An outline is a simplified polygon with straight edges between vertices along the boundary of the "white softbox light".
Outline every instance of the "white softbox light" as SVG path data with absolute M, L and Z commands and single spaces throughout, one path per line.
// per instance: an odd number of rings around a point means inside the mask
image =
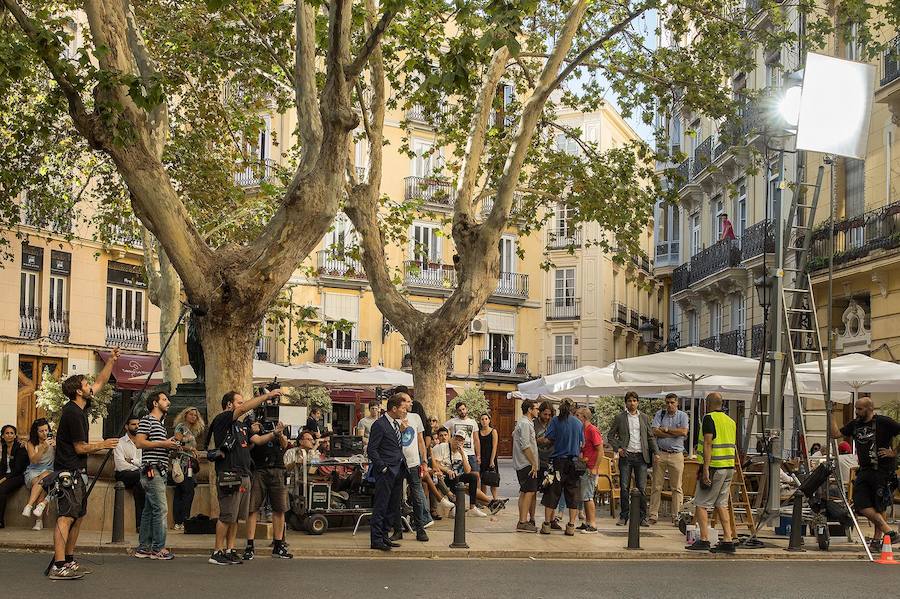
M 862 159 L 866 157 L 875 75 L 875 67 L 871 65 L 808 52 L 804 72 L 797 130 L 797 149 L 813 151 L 845 157 Z

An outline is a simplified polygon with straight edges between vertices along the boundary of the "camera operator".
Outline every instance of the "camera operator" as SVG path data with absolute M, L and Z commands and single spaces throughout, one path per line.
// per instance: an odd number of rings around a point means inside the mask
M 243 560 L 252 560 L 255 555 L 254 543 L 258 514 L 267 493 L 271 504 L 274 545 L 271 557 L 282 559 L 292 559 L 293 555 L 288 552 L 284 541 L 285 523 L 285 514 L 289 507 L 288 494 L 285 479 L 284 453 L 288 447 L 288 440 L 284 432 L 284 424 L 279 421 L 270 432 L 264 432 L 267 422 L 256 422 L 251 425 L 251 454 L 254 466 L 249 513 L 247 520 L 247 543 L 243 556 Z
M 215 549 L 208 561 L 215 565 L 229 565 L 243 563 L 235 548 L 238 520 L 248 518 L 251 464 L 249 425 L 241 420 L 242 416 L 258 407 L 264 402 L 281 395 L 281 391 L 275 389 L 246 402 L 237 391 L 230 391 L 224 395 L 221 402 L 223 410 L 211 423 L 206 447 L 212 439 L 216 448 L 208 452 L 209 460 L 215 462 L 217 494 L 220 512 L 216 528 Z

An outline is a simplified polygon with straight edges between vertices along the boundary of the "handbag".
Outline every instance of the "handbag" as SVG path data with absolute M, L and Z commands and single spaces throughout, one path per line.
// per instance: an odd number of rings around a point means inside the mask
M 492 469 L 481 472 L 481 483 L 486 486 L 491 487 L 498 487 L 500 484 L 500 476 L 497 470 L 492 468 Z
M 217 485 L 224 496 L 225 495 L 230 495 L 237 491 L 240 488 L 242 479 L 241 475 L 237 472 L 231 471 L 223 471 L 217 475 Z
M 184 482 L 185 477 L 180 458 L 176 457 L 171 459 L 170 473 L 172 481 L 176 484 L 180 484 Z

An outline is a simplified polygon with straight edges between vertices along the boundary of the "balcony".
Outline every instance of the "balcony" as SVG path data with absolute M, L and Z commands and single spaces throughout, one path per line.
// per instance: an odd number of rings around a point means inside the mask
M 746 356 L 745 339 L 745 331 L 741 329 L 737 329 L 725 333 L 721 333 L 719 337 L 719 351 L 723 353 L 739 356 Z
M 240 170 L 234 175 L 234 179 L 235 185 L 245 188 L 251 188 L 258 187 L 263 183 L 269 182 L 274 179 L 276 162 L 273 159 L 268 158 L 257 161 L 243 165 L 238 165 Z
M 680 329 L 677 325 L 670 325 L 668 331 L 667 351 L 672 351 L 681 347 L 683 347 L 681 340 L 681 336 Z
M 889 43 L 887 48 L 883 51 L 881 65 L 882 67 L 880 85 L 883 87 L 889 85 L 900 77 L 900 34 Z
M 625 304 L 618 302 L 613 302 L 611 321 L 619 328 L 621 328 L 629 325 L 629 315 L 627 307 Z
M 658 273 L 661 269 L 677 266 L 680 259 L 680 240 L 662 242 L 657 244 L 654 259 L 654 274 Z
M 692 158 L 688 158 L 681 162 L 676 169 L 676 179 L 674 182 L 680 192 L 684 187 L 690 183 L 692 170 L 691 168 Z
M 747 228 L 741 237 L 741 257 L 742 261 L 747 261 L 752 259 L 765 253 L 774 253 L 775 241 L 775 228 L 774 221 L 767 219 L 755 224 Z
M 715 351 L 719 351 L 719 335 L 709 337 L 699 340 L 699 346 L 708 349 Z
M 69 312 L 59 310 L 57 311 L 51 310 L 49 322 L 49 330 L 48 335 L 51 340 L 58 343 L 68 343 L 70 330 L 69 325 Z
M 446 210 L 452 209 L 455 197 L 455 185 L 448 180 L 438 177 L 426 177 L 410 176 L 405 178 L 405 201 L 420 201 L 428 207 Z
M 580 298 L 565 297 L 563 298 L 557 298 L 546 301 L 545 312 L 547 321 L 575 320 L 580 320 Z
M 685 263 L 675 268 L 672 275 L 672 284 L 671 293 L 674 294 L 687 290 L 690 285 L 690 263 Z
M 523 220 L 524 217 L 522 212 L 524 201 L 524 194 L 518 193 L 514 193 L 513 200 L 510 212 L 510 220 Z M 482 219 L 487 218 L 492 210 L 495 202 L 495 196 L 489 196 L 482 199 L 481 202 L 480 215 Z
M 106 345 L 114 347 L 117 346 L 122 348 L 146 350 L 148 340 L 147 321 L 137 322 L 115 318 L 111 319 L 108 318 L 106 325 Z
M 73 228 L 73 218 L 71 212 L 67 210 L 64 214 L 46 214 L 37 203 L 26 198 L 20 207 L 20 221 L 22 225 L 33 227 L 40 230 L 66 235 L 71 233 Z
M 570 229 L 567 231 L 552 231 L 548 232 L 547 249 L 554 250 L 566 250 L 573 247 L 580 247 L 582 243 L 582 231 L 579 229 Z
M 751 352 L 750 357 L 757 358 L 761 356 L 765 349 L 765 324 L 755 324 L 751 330 Z
M 41 314 L 40 307 L 36 306 L 25 306 L 20 309 L 20 318 L 19 337 L 26 339 L 36 339 L 40 337 L 41 333 Z
M 109 231 L 109 242 L 131 248 L 143 249 L 143 240 L 138 230 L 139 225 L 135 223 L 128 223 L 112 226 Z
M 413 354 L 409 345 L 405 343 L 401 343 L 401 352 L 402 356 L 401 361 L 401 369 L 407 371 L 411 371 L 413 362 Z M 447 366 L 447 373 L 452 372 L 454 368 L 454 361 L 453 352 L 450 352 L 449 359 Z
M 741 258 L 741 252 L 738 242 L 733 239 L 724 239 L 700 251 L 690 261 L 690 281 L 691 285 L 728 269 L 740 266 Z
M 483 375 L 499 374 L 502 375 L 512 375 L 522 377 L 528 376 L 529 372 L 527 362 L 527 353 L 517 352 L 497 352 L 490 350 L 480 350 L 479 373 Z
M 692 179 L 700 178 L 701 174 L 707 169 L 711 162 L 712 154 L 712 136 L 709 136 L 701 143 L 697 147 L 694 152 Z
M 413 104 L 405 113 L 406 119 L 412 122 L 428 126 L 434 128 L 440 125 L 443 120 L 449 115 L 449 104 L 445 101 L 439 101 L 437 107 L 437 111 L 433 112 L 419 104 Z
M 497 286 L 490 300 L 496 303 L 513 303 L 517 304 L 522 302 L 528 298 L 528 275 L 519 273 L 500 272 Z
M 874 254 L 883 255 L 885 250 L 891 250 L 900 247 L 900 202 L 895 202 L 886 206 L 868 211 L 859 216 L 836 222 L 834 226 L 834 262 L 835 268 L 844 266 Z M 809 262 L 807 266 L 810 273 L 828 266 L 828 239 L 830 231 L 829 222 L 814 230 Z
M 366 274 L 360 262 L 346 254 L 329 250 L 319 250 L 317 254 L 317 276 L 321 279 L 326 280 L 331 285 L 339 287 L 350 287 L 354 288 L 363 287 L 367 284 Z
M 546 369 L 544 374 L 554 374 L 571 371 L 577 369 L 577 358 L 570 356 L 548 356 L 547 360 Z
M 640 317 L 638 311 L 634 310 L 630 310 L 628 326 L 629 326 L 636 331 L 640 328 Z
M 274 361 L 274 357 L 272 350 L 273 345 L 271 336 L 261 336 L 257 341 L 255 352 L 255 359 L 263 361 Z
M 407 289 L 429 295 L 445 296 L 451 294 L 457 283 L 456 272 L 453 266 L 417 261 L 404 261 L 404 284 Z
M 336 343 L 331 339 L 316 341 L 315 362 L 343 366 L 370 366 L 371 346 L 371 341 L 355 340 Z

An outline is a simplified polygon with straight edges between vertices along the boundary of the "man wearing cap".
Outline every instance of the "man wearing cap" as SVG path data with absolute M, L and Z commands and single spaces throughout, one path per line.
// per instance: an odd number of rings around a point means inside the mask
M 649 524 L 657 524 L 663 483 L 667 474 L 672 493 L 672 514 L 676 515 L 680 512 L 683 500 L 682 483 L 685 443 L 689 430 L 689 420 L 686 413 L 678 409 L 678 395 L 670 392 L 665 398 L 665 407 L 657 412 L 652 421 L 651 430 L 657 442 L 658 451 L 653 456 L 652 483 L 649 510 Z
M 477 500 L 487 504 L 492 514 L 505 507 L 505 500 L 493 500 L 482 492 L 479 488 L 477 475 L 472 470 L 464 450 L 464 445 L 467 439 L 465 432 L 461 430 L 457 430 L 447 443 L 441 443 L 435 446 L 432 451 L 433 472 L 444 477 L 447 485 L 451 491 L 455 491 L 456 484 L 461 483 L 467 486 L 470 504 L 468 510 L 472 515 L 480 517 L 487 517 L 487 514 L 477 507 Z
M 733 554 L 736 549 L 728 511 L 728 504 L 735 465 L 736 453 L 736 422 L 722 411 L 723 403 L 721 394 L 714 392 L 707 395 L 706 402 L 708 412 L 703 419 L 702 428 L 696 450 L 702 462 L 702 466 L 694 498 L 695 508 L 694 520 L 700 526 L 700 539 L 685 548 L 689 550 Z M 723 539 L 714 547 L 710 547 L 709 536 L 708 509 L 715 509 L 723 528 Z

